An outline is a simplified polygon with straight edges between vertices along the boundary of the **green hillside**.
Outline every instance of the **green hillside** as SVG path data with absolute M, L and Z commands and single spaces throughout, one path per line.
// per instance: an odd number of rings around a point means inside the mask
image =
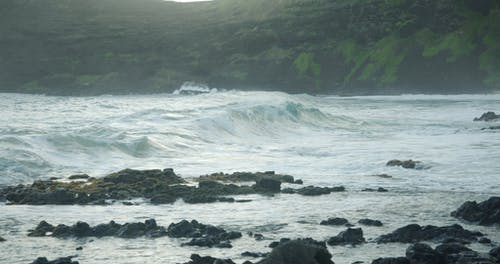
M 476 93 L 500 90 L 500 5 L 498 1 L 405 0 L 218 0 L 210 2 L 178 3 L 153 0 L 3 0 L 0 5 L 0 92 L 16 92 L 73 95 L 117 94 L 171 92 L 187 80 L 204 83 L 214 87 L 232 89 L 257 89 L 328 94 L 464 93 Z

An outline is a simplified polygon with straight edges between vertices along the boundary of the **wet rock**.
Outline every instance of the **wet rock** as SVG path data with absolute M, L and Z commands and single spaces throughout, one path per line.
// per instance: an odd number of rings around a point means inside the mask
M 346 230 L 341 232 L 337 235 L 328 239 L 327 243 L 332 246 L 339 245 L 356 245 L 361 244 L 365 242 L 365 240 L 363 236 L 363 232 L 361 228 L 349 228 Z
M 329 218 L 329 219 L 321 221 L 320 224 L 321 225 L 337 225 L 337 226 L 341 225 L 345 225 L 349 224 L 348 220 L 344 218 Z
M 261 264 L 302 264 L 306 263 L 311 264 L 331 264 L 335 263 L 331 259 L 332 256 L 324 243 L 316 241 L 312 239 L 299 239 L 297 240 L 293 240 L 280 242 L 269 254 L 266 258 L 256 263 Z
M 184 202 L 192 204 L 205 203 L 213 203 L 218 201 L 217 197 L 210 195 L 196 194 L 191 195 L 186 197 L 183 197 Z
M 474 118 L 473 122 L 474 121 L 493 121 L 497 119 L 500 119 L 500 115 L 498 115 L 494 112 L 493 112 L 489 111 L 491 112 L 486 112 L 482 114 L 479 118 Z
M 281 243 L 287 242 L 292 240 L 289 238 L 281 238 L 280 241 L 274 241 L 269 244 L 270 249 L 271 248 L 274 248 L 278 246 Z
M 478 203 L 475 201 L 468 201 L 463 204 L 455 211 L 451 213 L 452 216 L 471 222 L 475 222 L 480 225 L 486 225 L 500 224 L 500 197 L 490 197 L 488 200 Z
M 84 250 L 83 249 L 83 247 L 81 246 L 78 247 L 74 249 L 78 251 Z
M 333 192 L 341 192 L 345 191 L 345 187 L 341 186 L 335 187 L 324 187 L 308 186 L 306 187 L 300 188 L 298 189 L 286 188 L 282 190 L 282 193 L 294 194 L 298 194 L 306 196 L 317 196 L 322 195 L 329 194 Z
M 478 243 L 485 244 L 490 244 L 492 242 L 489 238 L 483 237 L 482 237 L 478 239 Z
M 266 192 L 275 193 L 280 192 L 281 188 L 281 181 L 271 178 L 264 177 L 259 179 L 256 182 L 255 189 L 259 192 Z
M 394 242 L 409 243 L 413 243 L 423 241 L 429 241 L 442 242 L 450 238 L 458 239 L 462 239 L 468 241 L 476 241 L 477 237 L 483 236 L 482 234 L 477 232 L 473 232 L 468 230 L 463 229 L 460 225 L 454 225 L 441 227 L 431 226 L 433 225 L 423 226 L 423 227 L 417 224 L 411 224 L 393 231 L 392 233 L 380 236 L 377 240 L 378 243 L 387 243 Z
M 295 182 L 294 177 L 290 175 L 277 174 L 273 171 L 269 171 L 265 172 L 258 172 L 254 173 L 248 172 L 235 172 L 231 174 L 226 174 L 221 172 L 208 175 L 199 176 L 198 181 L 202 182 L 203 181 L 214 181 L 237 182 L 256 182 L 263 178 L 268 178 L 282 182 L 287 183 L 291 183 L 300 184 Z
M 382 222 L 378 220 L 374 220 L 366 218 L 365 219 L 361 219 L 357 222 L 360 224 L 368 226 L 374 226 L 378 227 L 383 226 L 383 224 Z
M 380 187 L 376 189 L 370 188 L 366 188 L 361 191 L 365 192 L 388 192 L 388 190 L 382 187 Z
M 438 245 L 435 249 L 435 251 L 443 256 L 446 256 L 461 253 L 459 252 L 471 251 L 473 251 L 462 244 L 458 243 L 443 243 L 445 244 Z
M 371 264 L 410 264 L 410 261 L 405 257 L 388 257 L 386 258 L 379 258 L 372 261 Z
M 303 180 L 299 179 L 298 179 L 294 181 L 294 184 L 301 184 L 299 185 L 303 184 Z
M 153 204 L 169 204 L 174 203 L 177 199 L 176 197 L 170 194 L 161 193 L 157 193 L 159 194 L 156 194 L 150 198 L 150 202 Z
M 193 220 L 190 222 L 186 220 L 182 220 L 181 222 L 177 223 L 173 223 L 168 227 L 167 232 L 168 236 L 173 237 L 185 237 L 192 238 L 192 240 L 186 243 L 181 244 L 184 246 L 217 247 L 225 248 L 232 247 L 229 241 L 235 239 L 242 237 L 242 233 L 233 231 L 229 232 L 221 228 L 210 225 L 205 225 Z
M 443 263 L 443 256 L 437 252 L 428 245 L 426 244 L 418 243 L 412 245 L 407 248 L 406 252 L 406 256 L 410 261 L 410 263 Z
M 246 252 L 241 253 L 241 256 L 245 257 L 249 257 L 256 258 L 264 257 L 268 254 L 265 253 L 255 252 L 244 251 Z
M 72 261 L 72 258 L 74 258 L 77 256 L 70 256 L 68 257 L 58 258 L 58 259 L 50 261 L 45 257 L 40 257 L 35 260 L 36 261 L 31 262 L 31 264 L 77 264 L 80 262 L 76 261 Z
M 42 220 L 36 228 L 29 233 L 28 236 L 44 236 L 48 234 L 51 236 L 60 238 L 71 237 L 88 237 L 92 236 L 97 237 L 112 236 L 126 238 L 134 238 L 142 236 L 153 237 L 167 236 L 167 232 L 163 227 L 157 226 L 155 219 L 150 219 L 142 223 L 128 223 L 121 225 L 112 221 L 108 224 L 101 224 L 91 228 L 86 222 L 78 222 L 72 226 L 68 226 L 63 224 L 60 224 L 55 227 Z
M 406 160 L 398 160 L 394 159 L 396 160 L 391 160 L 386 163 L 386 166 L 400 166 L 404 168 L 411 169 L 415 169 L 418 163 L 422 163 L 420 161 Z
M 184 183 L 185 181 L 181 178 L 177 176 L 171 168 L 166 169 L 162 170 L 157 169 L 153 170 L 141 170 L 125 169 L 115 173 L 113 173 L 103 178 L 103 182 L 111 182 L 117 184 L 131 184 L 140 183 L 146 181 L 163 181 L 173 183 Z
M 43 220 L 37 225 L 37 226 L 34 230 L 30 230 L 30 231 L 28 234 L 28 236 L 39 237 L 44 236 L 49 232 L 53 232 L 53 231 L 55 227 L 52 225 Z
M 192 260 L 183 264 L 236 264 L 230 259 L 219 259 L 208 256 L 202 257 L 200 255 L 196 254 L 192 254 L 190 258 Z
M 86 174 L 75 174 L 77 175 L 72 175 L 68 177 L 68 179 L 73 180 L 86 179 L 90 178 L 90 176 Z
M 490 255 L 495 258 L 496 258 L 497 261 L 500 262 L 500 246 L 494 248 L 489 251 L 489 255 Z
M 0 237 L 0 242 L 5 242 L 6 240 L 2 237 Z

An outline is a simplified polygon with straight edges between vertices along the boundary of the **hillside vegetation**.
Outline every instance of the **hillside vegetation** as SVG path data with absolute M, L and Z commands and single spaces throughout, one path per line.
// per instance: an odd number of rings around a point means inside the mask
M 216 88 L 274 90 L 323 94 L 475 93 L 500 90 L 500 3 L 494 0 L 273 0 L 218 0 L 210 2 L 179 3 L 154 0 L 1 0 L 0 8 L 0 92 L 41 93 L 63 95 L 86 95 L 171 92 L 187 81 L 200 82 Z

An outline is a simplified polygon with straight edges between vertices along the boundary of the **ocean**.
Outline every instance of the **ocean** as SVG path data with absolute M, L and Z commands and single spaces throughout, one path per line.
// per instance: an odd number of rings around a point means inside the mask
M 139 201 L 140 205 L 126 206 L 119 203 L 107 206 L 37 206 L 0 204 L 0 235 L 8 240 L 0 245 L 0 263 L 28 263 L 40 256 L 52 258 L 75 255 L 80 263 L 186 263 L 192 253 L 232 258 L 237 264 L 249 259 L 240 255 L 244 251 L 269 252 L 269 242 L 285 237 L 295 238 L 308 237 L 325 240 L 341 231 L 346 227 L 319 226 L 319 222 L 330 217 L 345 217 L 353 224 L 363 217 L 384 221 L 384 227 L 362 227 L 368 243 L 355 247 L 329 247 L 335 263 L 369 262 L 378 257 L 403 255 L 408 244 L 378 245 L 372 241 L 378 236 L 410 223 L 444 225 L 458 223 L 469 229 L 482 231 L 495 241 L 500 242 L 499 227 L 481 227 L 464 223 L 450 216 L 450 212 L 467 200 L 483 200 L 500 193 L 500 130 L 483 129 L 500 123 L 472 122 L 473 118 L 487 111 L 500 111 L 500 95 L 416 95 L 351 97 L 296 95 L 277 92 L 212 91 L 194 95 L 172 94 L 81 97 L 67 97 L 15 94 L 0 94 L 0 185 L 14 185 L 52 177 L 64 178 L 74 174 L 84 173 L 94 177 L 100 177 L 125 168 L 142 169 L 173 168 L 177 174 L 187 179 L 216 172 L 269 171 L 291 175 L 304 181 L 304 185 L 327 186 L 345 186 L 348 191 L 315 197 L 281 194 L 273 196 L 248 195 L 249 203 L 185 204 L 182 200 L 166 205 L 152 205 L 145 201 Z M 53 224 L 72 224 L 78 221 L 85 221 L 92 225 L 114 221 L 121 223 L 142 221 L 154 217 L 159 225 L 167 226 L 172 222 L 195 219 L 205 224 L 218 225 L 232 231 L 262 233 L 266 239 L 259 242 L 247 236 L 234 241 L 232 249 L 181 247 L 183 240 L 166 237 L 154 239 L 145 238 L 133 239 L 107 238 L 67 239 L 26 237 L 27 231 L 44 219 Z M 385 166 L 390 159 L 409 159 L 421 161 L 416 170 Z M 360 191 L 366 188 L 386 188 L 390 192 L 382 193 Z M 489 250 L 487 245 L 472 244 L 471 248 L 483 251 Z M 83 250 L 75 251 L 81 245 Z

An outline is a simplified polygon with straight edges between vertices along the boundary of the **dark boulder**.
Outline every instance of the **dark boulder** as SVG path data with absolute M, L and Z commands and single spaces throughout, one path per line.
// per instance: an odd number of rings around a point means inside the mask
M 410 262 L 407 258 L 403 257 L 388 257 L 384 258 L 380 258 L 373 260 L 371 264 L 410 264 Z
M 192 254 L 190 258 L 192 260 L 183 264 L 236 264 L 230 259 L 219 259 L 208 256 L 202 257 L 200 255 L 196 254 Z
M 473 122 L 474 121 L 492 121 L 498 119 L 500 119 L 500 115 L 498 115 L 494 112 L 493 112 L 489 111 L 491 112 L 486 112 L 482 114 L 479 118 L 474 118 Z
M 331 259 L 332 256 L 324 244 L 320 242 L 310 239 L 297 240 L 293 240 L 281 242 L 269 253 L 269 255 L 259 262 L 256 263 L 260 264 L 331 264 L 335 264 Z
M 256 258 L 264 257 L 268 254 L 266 253 L 254 252 L 244 251 L 246 252 L 241 253 L 241 256 L 245 257 L 249 257 Z
M 469 251 L 473 251 L 462 244 L 458 243 L 445 243 L 440 245 L 439 245 L 435 248 L 436 252 L 444 256 L 452 255 L 453 254 L 457 254 L 461 252 Z
M 0 242 L 5 242 L 6 240 L 2 237 L 0 237 Z
M 174 223 L 170 224 L 167 230 L 168 236 L 173 237 L 183 237 L 192 238 L 192 240 L 186 243 L 181 244 L 184 246 L 191 246 L 214 247 L 231 247 L 230 242 L 228 241 L 242 237 L 242 233 L 232 231 L 228 232 L 221 228 L 210 225 L 205 225 L 193 220 L 190 222 L 186 220 L 182 220 L 182 221 L 178 223 Z
M 45 257 L 40 257 L 35 260 L 36 261 L 31 262 L 31 264 L 77 264 L 80 262 L 76 261 L 72 261 L 72 258 L 75 258 L 75 256 L 70 256 L 68 257 L 58 258 L 58 259 L 50 261 Z
M 426 244 L 418 243 L 412 245 L 407 248 L 406 252 L 406 256 L 410 261 L 410 263 L 443 263 L 443 256 L 433 249 L 428 245 Z
M 345 187 L 341 186 L 335 187 L 324 187 L 308 186 L 299 189 L 295 189 L 287 188 L 282 191 L 284 193 L 288 193 L 292 194 L 294 193 L 306 196 L 317 196 L 322 195 L 329 194 L 333 192 L 341 192 L 345 191 Z
M 365 219 L 361 219 L 357 222 L 360 224 L 368 226 L 374 226 L 378 227 L 383 226 L 383 224 L 382 222 L 378 220 L 374 220 L 366 218 Z
M 415 169 L 417 165 L 418 164 L 422 162 L 418 161 L 414 161 L 410 159 L 411 160 L 391 160 L 386 163 L 386 166 L 400 166 L 404 168 L 411 169 Z
M 410 243 L 414 243 L 422 241 L 429 241 L 442 242 L 451 238 L 455 239 L 459 239 L 469 241 L 475 241 L 477 237 L 482 236 L 482 234 L 464 229 L 459 225 L 454 225 L 441 227 L 431 226 L 433 225 L 423 226 L 423 227 L 417 224 L 411 224 L 395 230 L 392 233 L 380 236 L 377 240 L 378 243 L 388 243 L 393 242 Z
M 143 181 L 148 180 L 163 181 L 171 183 L 184 183 L 185 181 L 174 173 L 173 169 L 170 168 L 162 170 L 157 169 L 153 170 L 141 170 L 125 169 L 121 171 L 110 174 L 103 178 L 104 182 L 112 182 L 116 184 L 122 183 L 123 184 L 130 184 L 139 183 Z
M 327 242 L 330 245 L 356 245 L 361 244 L 365 242 L 365 240 L 363 236 L 363 232 L 361 228 L 349 228 L 346 230 L 341 232 L 336 236 L 330 238 Z
M 174 196 L 169 194 L 163 193 L 157 193 L 150 198 L 150 202 L 153 204 L 169 204 L 173 203 L 178 199 Z
M 255 188 L 257 192 L 266 192 L 275 193 L 280 192 L 281 188 L 281 181 L 271 178 L 264 177 L 259 179 L 256 182 Z
M 28 234 L 28 236 L 39 237 L 44 236 L 49 232 L 53 232 L 55 227 L 52 225 L 43 220 L 37 225 L 37 226 L 34 230 L 30 230 L 30 231 Z
M 321 221 L 320 224 L 321 225 L 348 225 L 349 223 L 347 219 L 343 218 L 329 218 L 329 219 Z
M 185 203 L 193 204 L 204 203 L 213 203 L 218 201 L 217 197 L 212 195 L 194 194 L 181 198 L 183 199 Z
M 500 224 L 500 197 L 490 197 L 488 200 L 478 203 L 475 201 L 468 201 L 463 204 L 455 211 L 451 213 L 452 216 L 471 222 L 475 222 L 481 225 L 487 225 Z
M 500 246 L 494 248 L 489 251 L 489 255 L 490 255 L 495 258 L 499 263 L 500 261 Z

